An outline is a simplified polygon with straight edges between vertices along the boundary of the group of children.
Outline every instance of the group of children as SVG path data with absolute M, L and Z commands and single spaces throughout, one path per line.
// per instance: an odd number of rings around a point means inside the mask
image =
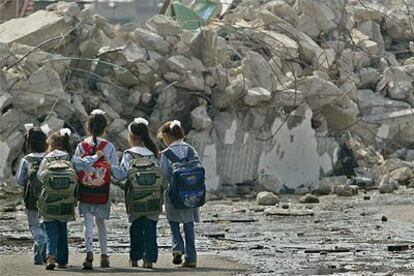
M 108 123 L 103 110 L 93 110 L 88 118 L 87 127 L 90 136 L 79 143 L 73 153 L 70 141 L 71 130 L 65 128 L 48 135 L 43 128 L 29 127 L 25 136 L 25 147 L 28 153 L 21 161 L 16 176 L 17 183 L 24 187 L 24 198 L 29 228 L 34 240 L 34 264 L 46 264 L 46 270 L 53 270 L 56 265 L 60 268 L 65 269 L 69 260 L 67 222 L 75 220 L 74 209 L 78 204 L 79 214 L 84 220 L 86 254 L 83 269 L 93 269 L 93 238 L 94 220 L 97 226 L 100 249 L 100 267 L 110 267 L 107 245 L 107 231 L 105 221 L 110 218 L 111 202 L 109 196 L 111 179 L 126 180 L 124 187 L 127 211 L 130 224 L 130 266 L 137 267 L 138 261 L 143 260 L 142 268 L 152 268 L 158 257 L 156 226 L 164 202 L 167 219 L 171 228 L 173 259 L 173 263 L 185 267 L 196 267 L 197 256 L 195 246 L 194 223 L 199 221 L 199 205 L 189 205 L 185 208 L 177 207 L 171 196 L 170 187 L 173 183 L 175 162 L 180 159 L 191 159 L 198 160 L 198 155 L 193 147 L 184 142 L 184 134 L 180 122 L 175 120 L 167 122 L 160 128 L 158 135 L 167 148 L 161 153 L 149 135 L 149 122 L 143 118 L 138 118 L 131 122 L 128 127 L 130 148 L 124 152 L 120 164 L 115 146 L 103 138 Z M 180 224 L 184 225 L 185 242 L 181 235 Z

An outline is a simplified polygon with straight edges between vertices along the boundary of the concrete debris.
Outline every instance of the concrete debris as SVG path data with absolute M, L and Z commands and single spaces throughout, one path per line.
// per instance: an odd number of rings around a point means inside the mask
M 314 195 L 310 194 L 307 194 L 303 196 L 299 199 L 300 204 L 301 203 L 318 203 L 320 202 L 318 197 Z
M 392 193 L 393 191 L 398 189 L 399 185 L 399 183 L 389 175 L 388 174 L 383 176 L 379 184 L 378 189 L 380 193 Z
M 262 102 L 269 101 L 271 98 L 271 93 L 267 90 L 265 88 L 259 87 L 255 87 L 248 89 L 246 94 L 243 99 L 244 103 L 249 106 L 255 106 Z
M 265 206 L 270 205 L 274 205 L 278 203 L 279 203 L 279 197 L 273 193 L 272 192 L 268 192 L 264 191 L 257 194 L 256 201 L 258 205 L 263 205 Z
M 184 31 L 176 20 L 164 15 L 155 15 L 142 26 L 131 24 L 115 26 L 89 10 L 80 10 L 76 3 L 59 2 L 25 17 L 0 23 L 0 108 L 1 112 L 0 151 L 3 157 L 0 163 L 0 179 L 10 179 L 17 159 L 21 157 L 21 140 L 24 124 L 33 121 L 37 126 L 46 123 L 54 129 L 68 125 L 76 135 L 86 134 L 84 123 L 88 113 L 95 108 L 106 110 L 109 121 L 107 135 L 121 151 L 127 146 L 127 124 L 135 117 L 149 118 L 152 134 L 165 120 L 180 119 L 188 138 L 197 147 L 207 172 L 207 187 L 210 192 L 224 191 L 225 196 L 251 196 L 259 191 L 354 195 L 356 190 L 349 181 L 364 189 L 373 185 L 384 187 L 395 181 L 403 186 L 414 182 L 411 162 L 414 158 L 414 40 L 410 18 L 403 6 L 390 10 L 379 4 L 365 6 L 357 1 L 331 0 L 263 1 L 240 0 L 233 4 L 214 27 L 208 25 L 195 32 Z M 348 148 L 351 165 L 345 174 L 335 171 L 336 163 L 348 164 L 339 153 L 345 144 Z M 395 167 L 391 157 L 403 160 L 403 165 Z M 303 202 L 316 201 L 311 195 L 305 195 Z M 353 134 L 344 137 L 344 130 Z
M 212 121 L 207 112 L 207 108 L 206 105 L 202 105 L 193 110 L 191 113 L 192 127 L 195 129 L 202 130 L 208 128 L 212 125 Z
M 321 179 L 318 184 L 313 190 L 312 192 L 315 194 L 320 195 L 327 195 L 335 192 L 335 187 L 340 186 L 346 186 L 347 182 L 347 177 L 345 176 L 335 176 L 333 177 L 326 177 Z
M 334 194 L 338 195 L 339 196 L 352 196 L 357 194 L 358 192 L 358 186 L 354 185 L 336 185 L 338 186 L 334 186 L 333 189 Z

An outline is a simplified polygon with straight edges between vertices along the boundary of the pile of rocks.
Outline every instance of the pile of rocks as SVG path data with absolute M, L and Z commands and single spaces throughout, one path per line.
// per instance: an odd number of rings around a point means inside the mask
M 106 110 L 110 123 L 107 136 L 121 149 L 127 147 L 127 123 L 135 117 L 142 116 L 150 119 L 153 134 L 166 119 L 182 120 L 188 138 L 197 148 L 206 166 L 209 190 L 214 191 L 237 184 L 232 192 L 247 194 L 260 187 L 274 192 L 308 190 L 316 185 L 321 177 L 332 175 L 337 159 L 339 137 L 348 129 L 371 147 L 364 147 L 358 154 L 365 156 L 385 147 L 404 152 L 405 157 L 414 147 L 414 56 L 414 30 L 406 7 L 390 10 L 378 5 L 363 5 L 342 0 L 273 0 L 243 0 L 213 24 L 196 32 L 185 31 L 174 19 L 158 14 L 141 27 L 130 24 L 113 26 L 100 16 L 79 8 L 75 3 L 58 2 L 25 18 L 11 20 L 0 25 L 0 109 L 2 113 L 0 124 L 0 178 L 7 179 L 21 154 L 23 139 L 23 124 L 32 121 L 40 125 L 46 123 L 52 128 L 69 127 L 76 133 L 74 141 L 85 135 L 84 122 L 89 111 L 96 108 Z M 376 160 L 359 166 L 370 169 L 384 162 Z

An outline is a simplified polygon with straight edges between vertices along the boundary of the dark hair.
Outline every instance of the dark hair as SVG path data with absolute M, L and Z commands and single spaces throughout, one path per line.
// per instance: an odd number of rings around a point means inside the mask
M 72 153 L 72 148 L 70 142 L 70 137 L 67 133 L 63 136 L 61 135 L 59 131 L 58 131 L 56 132 L 55 132 L 48 138 L 48 142 L 49 146 L 53 149 L 61 150 L 67 152 L 71 157 Z
M 104 131 L 107 126 L 107 122 L 106 117 L 102 114 L 90 114 L 87 121 L 87 126 L 89 131 L 92 136 L 94 145 L 97 146 L 97 137 L 103 135 Z M 92 154 L 94 154 L 96 150 L 94 147 Z
M 155 157 L 159 157 L 159 151 L 157 147 L 151 138 L 149 134 L 149 131 L 148 126 L 142 123 L 138 124 L 134 122 L 132 122 L 129 127 L 130 133 L 134 138 L 138 138 L 139 140 L 143 142 L 144 146 L 154 153 Z
M 45 133 L 38 127 L 34 127 L 27 131 L 25 135 L 25 152 L 36 153 L 41 153 L 46 151 L 47 149 L 47 137 Z
M 167 121 L 169 122 L 164 123 L 159 130 L 159 134 L 166 134 L 170 136 L 176 140 L 184 139 L 185 137 L 183 129 L 178 125 L 177 124 L 173 127 L 171 128 L 172 121 Z

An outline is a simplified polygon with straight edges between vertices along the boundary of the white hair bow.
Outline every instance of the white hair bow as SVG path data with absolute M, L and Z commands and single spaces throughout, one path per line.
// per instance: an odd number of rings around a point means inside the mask
M 45 135 L 49 135 L 49 133 L 53 130 L 47 125 L 49 124 L 45 124 L 40 127 L 40 128 Z
M 71 130 L 68 128 L 61 128 L 59 132 L 61 136 L 65 136 L 66 135 L 70 136 L 71 134 Z
M 106 112 L 100 109 L 96 109 L 92 111 L 91 114 L 92 115 L 102 115 L 106 114 Z
M 177 120 L 173 120 L 170 125 L 170 129 L 172 129 L 176 126 L 182 127 L 181 126 L 181 122 Z
M 143 124 L 147 126 L 149 125 L 149 123 L 145 118 L 139 117 L 140 118 L 135 118 L 134 121 L 136 124 Z
M 28 131 L 34 127 L 34 124 L 32 123 L 26 123 L 28 124 L 24 124 L 24 127 L 26 131 Z

